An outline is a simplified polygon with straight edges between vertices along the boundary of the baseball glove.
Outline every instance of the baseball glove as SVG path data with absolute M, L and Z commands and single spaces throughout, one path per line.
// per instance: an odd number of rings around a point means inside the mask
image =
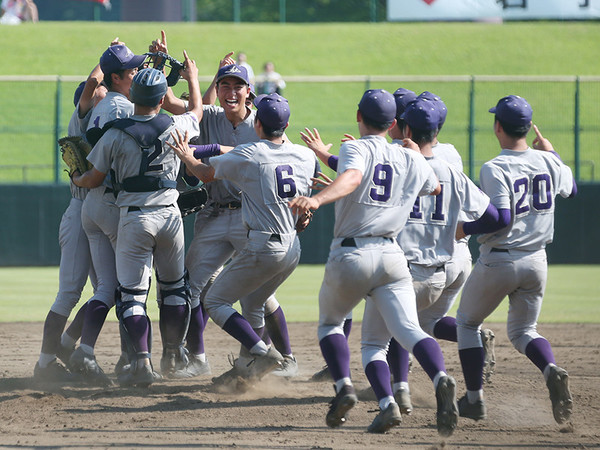
M 186 217 L 187 215 L 192 214 L 204 208 L 205 205 L 208 200 L 208 194 L 205 188 L 201 187 L 202 188 L 188 190 L 180 194 L 177 202 L 181 212 L 182 217 Z
M 68 167 L 67 171 L 70 177 L 72 177 L 73 173 L 77 170 L 82 174 L 93 167 L 86 158 L 91 150 L 91 146 L 82 137 L 74 136 L 70 136 L 68 137 L 64 137 L 58 140 L 63 160 Z
M 300 233 L 306 229 L 309 225 L 313 218 L 313 212 L 311 211 L 307 211 L 307 212 L 301 215 L 298 219 L 296 223 L 296 229 L 297 233 Z

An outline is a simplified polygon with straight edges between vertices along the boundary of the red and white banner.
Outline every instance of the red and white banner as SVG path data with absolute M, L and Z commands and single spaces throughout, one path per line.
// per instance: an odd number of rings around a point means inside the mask
M 387 0 L 388 21 L 485 21 L 549 19 L 568 20 L 596 19 L 600 18 L 600 0 Z

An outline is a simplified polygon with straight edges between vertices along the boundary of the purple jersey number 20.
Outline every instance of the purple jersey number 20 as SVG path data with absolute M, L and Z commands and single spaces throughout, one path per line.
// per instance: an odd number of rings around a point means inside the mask
M 513 182 L 513 189 L 515 194 L 519 195 L 515 207 L 515 215 L 520 215 L 530 211 L 530 203 L 535 210 L 539 211 L 551 209 L 553 204 L 552 193 L 552 184 L 550 174 L 536 174 L 531 181 L 531 196 L 529 196 L 529 179 L 524 177 L 518 179 Z

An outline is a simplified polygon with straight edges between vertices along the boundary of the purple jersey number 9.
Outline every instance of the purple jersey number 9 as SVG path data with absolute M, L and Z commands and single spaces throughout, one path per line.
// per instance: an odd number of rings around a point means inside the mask
M 278 194 L 280 198 L 291 198 L 296 196 L 297 190 L 294 180 L 291 176 L 293 174 L 293 170 L 291 166 L 287 165 L 280 165 L 282 166 L 277 166 L 275 170 L 276 174 L 277 186 Z
M 390 199 L 392 184 L 392 175 L 393 171 L 391 166 L 386 164 L 376 164 L 372 182 L 377 187 L 370 189 L 370 197 L 375 201 L 382 202 L 386 202 Z
M 531 195 L 528 196 L 530 183 L 528 178 L 520 178 L 514 181 L 513 186 L 514 192 L 518 197 L 515 207 L 515 215 L 521 215 L 530 211 L 530 202 L 535 211 L 541 211 L 551 209 L 553 204 L 552 193 L 552 186 L 550 174 L 539 174 L 534 176 L 531 182 Z

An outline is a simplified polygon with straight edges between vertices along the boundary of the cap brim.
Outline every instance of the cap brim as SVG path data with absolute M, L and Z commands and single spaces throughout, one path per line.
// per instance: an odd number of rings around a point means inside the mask
M 131 69 L 139 67 L 143 64 L 147 56 L 143 55 L 134 55 L 132 59 L 130 61 L 123 65 L 123 69 Z
M 267 94 L 262 94 L 258 96 L 253 100 L 253 102 L 254 106 L 258 107 L 258 105 L 263 98 L 267 96 Z
M 233 74 L 226 74 L 218 78 L 217 79 L 217 83 L 221 81 L 222 79 L 230 77 L 237 78 L 244 82 L 245 84 L 249 86 L 249 82 L 245 79 L 243 77 Z
M 489 109 L 490 114 L 491 113 L 495 113 L 496 111 L 496 107 L 493 107 Z

